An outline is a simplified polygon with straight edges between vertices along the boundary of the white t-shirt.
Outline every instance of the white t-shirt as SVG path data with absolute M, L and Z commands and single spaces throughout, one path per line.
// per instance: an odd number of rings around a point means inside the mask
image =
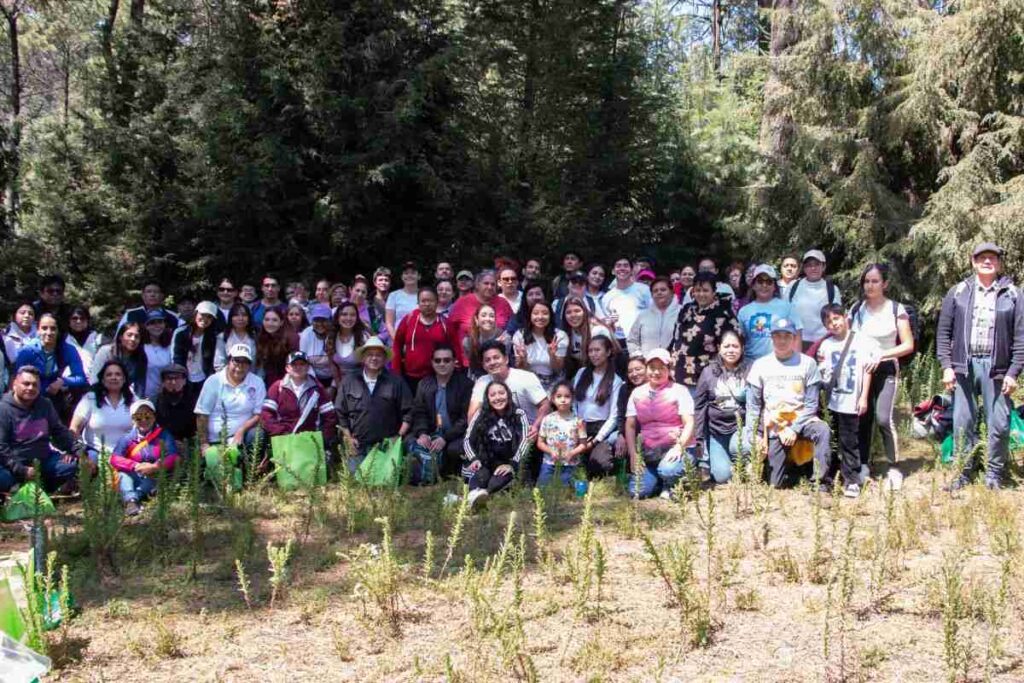
M 623 382 L 621 378 L 614 373 L 614 369 L 609 365 L 607 372 L 612 372 L 612 383 L 608 398 L 602 406 L 597 403 L 597 396 L 600 384 L 604 378 L 604 373 L 594 372 L 592 381 L 585 395 L 575 394 L 574 411 L 584 422 L 606 422 L 610 416 L 613 423 L 618 415 L 618 398 Z M 598 440 L 602 440 L 615 431 L 615 425 L 610 424 L 606 431 L 603 427 L 598 436 Z M 586 368 L 581 368 L 577 372 L 573 382 L 574 392 Z
M 838 288 L 834 288 L 834 301 L 828 301 L 828 284 L 824 278 L 815 282 L 810 282 L 805 279 L 792 283 L 796 288 L 791 304 L 793 313 L 801 321 L 803 329 L 802 336 L 803 342 L 815 342 L 825 337 L 828 333 L 821 320 L 821 308 L 829 303 L 842 304 L 841 294 Z
M 896 303 L 894 312 L 894 303 L 886 298 L 878 311 L 871 311 L 866 303 L 861 303 L 857 308 L 857 312 L 852 318 L 852 324 L 851 328 L 863 336 L 872 338 L 878 345 L 881 351 L 886 351 L 895 347 L 899 344 L 898 319 L 909 320 L 909 316 L 903 304 Z
M 161 370 L 171 364 L 172 360 L 172 352 L 170 346 L 162 346 L 155 344 L 145 344 L 144 348 L 147 358 L 146 382 L 145 386 L 146 390 L 146 398 L 154 399 L 160 391 L 161 385 Z
M 386 310 L 395 312 L 395 326 L 396 328 L 405 316 L 418 308 L 418 292 L 408 293 L 403 289 L 399 289 L 389 293 L 385 305 Z
M 208 433 L 209 443 L 219 442 L 223 424 L 226 417 L 228 439 L 230 439 L 243 423 L 260 412 L 266 393 L 264 382 L 251 371 L 238 386 L 231 386 L 226 377 L 227 370 L 222 370 L 207 378 L 203 385 L 194 410 L 195 414 L 209 416 Z
M 809 357 L 797 352 L 784 361 L 780 361 L 774 353 L 759 358 L 752 364 L 746 380 L 752 391 L 760 391 L 766 424 L 774 431 L 793 424 L 801 415 L 805 407 L 805 401 L 809 391 L 817 391 L 822 380 L 817 363 Z
M 534 336 L 533 342 L 526 346 L 526 355 L 529 368 L 532 372 L 542 378 L 542 381 L 553 381 L 561 373 L 555 373 L 551 367 L 551 359 L 548 344 L 543 337 Z M 556 357 L 564 359 L 568 351 L 569 342 L 568 337 L 564 331 L 556 329 L 554 339 L 556 346 Z M 525 343 L 523 330 L 518 330 L 513 336 L 513 349 L 518 345 Z
M 202 335 L 191 337 L 191 349 L 187 357 L 187 368 L 189 376 L 188 379 L 191 382 L 202 382 L 205 378 L 205 374 L 203 370 L 203 366 L 201 350 Z
M 74 411 L 73 420 L 82 419 L 84 423 L 82 438 L 90 450 L 98 453 L 104 449 L 108 452 L 112 452 L 119 439 L 130 431 L 133 427 L 128 404 L 120 398 L 114 406 L 104 397 L 98 408 L 94 392 L 90 390 L 81 398 Z
M 306 354 L 310 366 L 317 378 L 323 380 L 333 377 L 330 358 L 327 352 L 326 344 L 327 336 L 321 338 L 317 336 L 314 329 L 311 325 L 301 332 L 299 336 L 299 350 Z
M 859 333 L 852 333 L 854 335 L 830 398 L 828 407 L 830 411 L 845 414 L 857 414 L 857 400 L 862 390 L 863 370 L 866 364 L 876 358 L 879 352 L 879 346 L 875 340 Z M 819 348 L 819 368 L 826 387 L 833 377 L 833 370 L 838 363 L 847 339 L 840 341 L 830 336 L 823 340 Z
M 640 283 L 634 282 L 625 289 L 621 289 L 615 284 L 603 295 L 601 302 L 608 315 L 617 314 L 618 318 L 614 332 L 619 339 L 625 339 L 636 320 L 640 312 L 650 307 L 653 303 L 649 287 Z
M 228 351 L 233 348 L 236 344 L 245 344 L 248 348 L 254 360 L 256 357 L 256 342 L 254 338 L 247 334 L 241 337 L 233 329 L 229 334 L 226 342 L 222 334 L 217 334 L 213 367 L 215 371 L 219 371 L 227 365 L 228 359 Z
M 523 410 L 528 420 L 531 424 L 536 420 L 539 405 L 547 398 L 547 393 L 534 373 L 529 371 L 510 367 L 508 375 L 504 381 L 511 391 L 513 400 L 517 407 Z M 471 402 L 478 402 L 482 405 L 486 398 L 486 389 L 492 380 L 491 376 L 486 374 L 475 381 L 471 398 Z

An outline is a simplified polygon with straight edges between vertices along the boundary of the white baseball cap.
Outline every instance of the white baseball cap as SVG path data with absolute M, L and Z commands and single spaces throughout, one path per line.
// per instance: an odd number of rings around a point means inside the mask
M 197 314 L 205 314 L 216 318 L 218 310 L 216 305 L 210 301 L 202 301 L 195 308 Z
M 814 259 L 822 263 L 827 263 L 826 257 L 822 251 L 818 249 L 810 249 L 803 255 L 802 262 L 805 262 L 810 259 Z
M 234 359 L 243 359 L 248 361 L 251 363 L 253 359 L 251 351 L 248 345 L 243 343 L 239 343 L 232 346 L 227 357 Z
M 671 365 L 671 356 L 667 350 L 660 348 L 649 350 L 644 356 L 645 363 L 649 363 L 655 360 L 659 360 L 665 364 L 666 366 Z

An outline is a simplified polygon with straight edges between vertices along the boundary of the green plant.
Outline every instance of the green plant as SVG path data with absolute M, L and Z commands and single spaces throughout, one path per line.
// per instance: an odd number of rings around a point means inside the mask
M 549 541 L 547 527 L 547 517 L 544 498 L 539 488 L 534 487 L 532 491 L 532 495 L 534 506 L 533 514 L 534 530 L 534 542 L 536 550 L 536 561 L 541 566 L 550 569 L 551 565 L 551 561 L 550 552 L 548 546 Z
M 236 575 L 238 584 L 238 588 L 248 609 L 252 609 L 252 604 L 250 592 L 250 583 L 245 570 L 244 565 L 241 559 L 235 558 Z
M 461 539 L 465 524 L 469 511 L 468 485 L 463 484 L 462 494 L 452 527 L 448 537 L 447 544 L 446 556 L 439 573 L 439 577 L 443 577 L 455 551 Z
M 116 573 L 116 550 L 123 523 L 123 507 L 116 483 L 116 472 L 109 464 L 109 455 L 105 447 L 101 447 L 101 452 L 98 458 L 96 476 L 93 476 L 92 468 L 87 459 L 82 459 L 79 468 L 79 481 L 82 498 L 83 516 L 82 526 L 83 534 L 88 540 L 89 546 L 98 570 L 102 575 L 109 571 Z M 36 485 L 42 490 L 41 484 Z
M 395 559 L 393 545 L 391 523 L 388 517 L 376 519 L 382 530 L 382 537 L 380 546 L 362 544 L 354 555 L 348 556 L 352 563 L 352 570 L 356 580 L 355 592 L 363 600 L 363 610 L 365 615 L 367 595 L 377 610 L 379 618 L 389 629 L 394 636 L 400 634 L 401 618 L 401 578 L 404 570 Z
M 963 554 L 957 550 L 945 553 L 940 571 L 942 590 L 943 657 L 946 666 L 947 680 L 951 683 L 968 678 L 972 650 L 969 633 L 965 632 L 970 613 L 964 598 L 964 588 L 962 575 L 964 563 Z
M 427 530 L 425 534 L 424 557 L 422 567 L 422 574 L 425 579 L 430 579 L 432 575 L 434 566 L 434 555 L 435 551 L 433 534 L 431 530 Z
M 292 539 L 288 539 L 283 546 L 276 546 L 271 542 L 267 542 L 267 553 L 269 565 L 271 594 L 269 605 L 273 609 L 277 597 L 283 593 L 289 579 L 289 569 L 288 565 L 292 555 L 293 546 Z

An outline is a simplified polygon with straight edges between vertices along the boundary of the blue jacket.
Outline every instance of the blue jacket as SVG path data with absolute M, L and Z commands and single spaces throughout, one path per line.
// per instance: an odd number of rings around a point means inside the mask
M 54 372 L 46 373 L 46 357 L 40 339 L 32 339 L 19 352 L 14 364 L 15 370 L 24 366 L 29 365 L 39 370 L 41 379 L 40 391 L 45 393 L 50 384 L 59 378 L 63 378 L 65 387 L 70 388 L 86 388 L 89 383 L 79 353 L 73 345 L 66 341 L 62 342 L 59 355 L 63 363 L 55 363 Z M 69 373 L 64 375 L 65 368 Z
M 973 276 L 952 287 L 943 299 L 936 334 L 936 354 L 943 369 L 951 368 L 958 374 L 967 374 L 975 292 L 977 288 L 977 279 Z M 990 378 L 1001 379 L 1006 376 L 1016 378 L 1024 367 L 1024 297 L 1009 277 L 1004 276 L 997 281 L 996 314 Z

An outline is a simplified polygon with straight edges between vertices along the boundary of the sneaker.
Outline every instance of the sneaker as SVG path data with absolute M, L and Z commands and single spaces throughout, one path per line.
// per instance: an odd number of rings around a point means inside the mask
M 672 490 L 665 488 L 667 489 L 663 489 L 659 495 L 659 498 L 666 500 L 673 500 Z
M 859 485 L 865 485 L 870 478 L 870 467 L 866 464 L 862 464 L 859 471 Z
M 475 510 L 484 504 L 478 501 L 480 501 L 485 499 L 490 495 L 486 489 L 475 489 L 468 494 L 470 510 Z
M 886 478 L 886 487 L 891 491 L 895 492 L 901 490 L 903 483 L 903 475 L 898 469 L 890 468 Z
M 988 490 L 997 491 L 1001 490 L 1002 488 L 1001 480 L 997 477 L 987 477 L 985 480 L 985 486 Z
M 860 485 L 856 483 L 850 483 L 844 488 L 843 495 L 848 498 L 852 498 L 855 499 L 859 497 L 861 489 Z
M 138 516 L 141 512 L 141 507 L 138 502 L 133 500 L 130 500 L 125 503 L 125 515 L 131 517 Z
M 965 488 L 971 484 L 970 480 L 966 475 L 961 474 L 943 489 L 949 493 L 953 493 Z

